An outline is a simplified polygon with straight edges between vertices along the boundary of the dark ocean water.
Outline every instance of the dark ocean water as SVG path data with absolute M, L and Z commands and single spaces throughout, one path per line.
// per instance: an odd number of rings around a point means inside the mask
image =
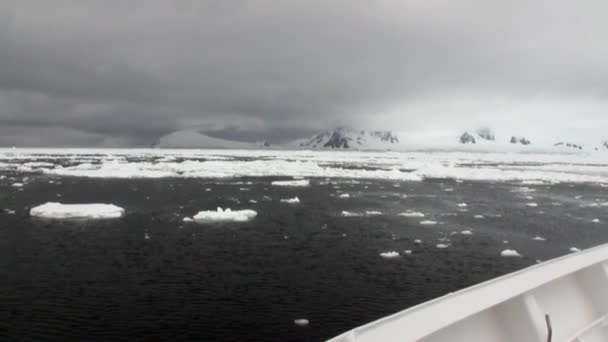
M 406 182 L 332 180 L 313 179 L 310 188 L 270 187 L 271 178 L 217 180 L 183 179 L 133 180 L 66 178 L 33 175 L 22 189 L 11 187 L 8 178 L 0 182 L 0 339 L 7 341 L 99 341 L 124 340 L 269 341 L 321 341 L 357 326 L 445 294 L 567 253 L 570 247 L 586 248 L 608 242 L 608 208 L 597 205 L 608 200 L 605 190 L 597 185 L 526 185 L 512 183 L 460 182 L 441 180 Z M 109 202 L 125 208 L 127 213 L 122 219 L 89 221 L 51 221 L 29 218 L 29 208 L 48 201 L 68 203 Z M 251 222 L 207 225 L 181 222 L 184 217 L 220 206 L 258 211 L 258 216 Z M 426 219 L 440 222 L 434 226 L 420 226 L 421 219 L 396 216 L 407 209 L 425 212 Z M 384 215 L 365 217 L 340 217 L 340 211 L 380 210 Z M 379 257 L 379 252 L 413 250 L 412 254 L 389 260 Z M 505 248 L 515 248 L 523 258 L 502 258 L 499 254 Z M 300 317 L 310 319 L 310 326 L 300 328 L 292 322 Z M 280 198 L 300 197 L 298 206 L 278 202 Z M 336 198 L 338 191 L 350 193 L 351 199 Z M 444 250 L 434 247 L 439 242 L 451 245 Z M 474 235 L 450 234 L 470 229 Z M 538 235 L 547 238 L 547 242 L 531 241 Z M 459 203 L 466 202 L 468 211 L 462 212 Z M 525 206 L 526 202 L 538 202 L 538 207 Z M 413 243 L 415 239 L 424 240 L 420 246 Z M 21 179 L 23 175 L 3 173 Z M 602 223 L 590 222 L 597 217 Z

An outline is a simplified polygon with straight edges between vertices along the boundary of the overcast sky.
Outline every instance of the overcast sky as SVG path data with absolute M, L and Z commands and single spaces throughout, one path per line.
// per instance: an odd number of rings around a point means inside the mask
M 309 135 L 317 129 L 342 125 L 360 128 L 389 129 L 406 132 L 462 130 L 483 125 L 539 137 L 566 134 L 608 138 L 608 1 L 536 0 L 370 0 L 144 0 L 140 1 L 74 0 L 0 0 L 0 145 L 36 145 L 125 146 L 150 145 L 158 136 L 193 125 L 226 136 L 277 141 Z

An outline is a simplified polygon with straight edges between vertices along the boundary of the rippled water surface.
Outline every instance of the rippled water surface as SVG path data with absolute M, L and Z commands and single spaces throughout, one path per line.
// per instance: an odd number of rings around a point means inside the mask
M 427 179 L 419 182 L 311 178 L 311 187 L 295 188 L 270 186 L 270 181 L 284 178 L 193 179 L 181 178 L 141 179 L 90 179 L 31 174 L 21 189 L 10 185 L 25 176 L 15 171 L 5 171 L 0 182 L 0 267 L 0 335 L 3 340 L 130 340 L 319 341 L 373 320 L 467 286 L 565 254 L 571 247 L 586 248 L 608 241 L 608 196 L 601 186 L 589 184 L 551 184 L 525 185 L 514 182 L 477 182 Z M 89 221 L 52 221 L 29 218 L 30 207 L 50 201 L 69 203 L 110 202 L 127 210 L 122 219 Z M 208 225 L 182 222 L 183 218 L 217 206 L 258 211 L 258 216 L 251 222 Z M 500 258 L 501 250 L 516 249 L 522 258 Z M 400 251 L 400 258 L 382 259 L 379 252 Z M 423 212 L 424 218 L 397 216 L 408 210 Z M 300 317 L 310 319 L 310 326 L 300 328 L 292 322 Z M 299 196 L 301 204 L 282 204 L 279 199 Z M 345 217 L 340 214 L 344 210 L 364 216 Z M 421 220 L 437 221 L 437 225 L 420 225 Z M 365 215 L 365 211 L 381 211 L 382 215 Z M 338 198 L 340 193 L 349 193 L 351 198 Z M 436 247 L 440 243 L 449 245 L 444 250 Z M 532 241 L 538 235 L 547 241 Z M 459 233 L 470 229 L 472 236 Z

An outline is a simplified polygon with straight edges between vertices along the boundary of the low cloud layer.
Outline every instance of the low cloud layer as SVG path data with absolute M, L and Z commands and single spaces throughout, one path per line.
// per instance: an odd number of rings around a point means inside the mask
M 0 2 L 0 145 L 146 146 L 161 135 L 193 125 L 226 136 L 255 140 L 263 137 L 276 141 L 299 137 L 329 126 L 344 125 L 411 132 L 456 129 L 485 125 L 542 136 L 554 131 L 608 138 L 603 132 L 608 128 L 608 46 L 606 42 L 608 3 L 604 1 L 573 2 L 564 0 L 542 1 L 412 1 L 380 0 L 371 2 L 333 1 L 215 0 L 145 1 L 7 0 Z

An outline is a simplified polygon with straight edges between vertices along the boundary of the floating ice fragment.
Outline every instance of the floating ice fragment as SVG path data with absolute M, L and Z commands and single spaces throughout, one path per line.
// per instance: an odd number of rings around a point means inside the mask
M 462 235 L 471 235 L 473 234 L 472 231 L 468 230 L 464 230 L 459 233 Z
M 366 211 L 366 215 L 371 216 L 383 215 L 381 211 L 377 211 L 371 210 L 373 211 Z
M 534 202 L 529 202 L 531 203 L 526 203 L 526 206 L 531 207 L 538 207 L 538 204 Z
M 183 222 L 193 222 L 193 219 L 189 217 L 185 217 L 184 219 L 183 217 Z
M 503 257 L 521 257 L 521 256 L 516 250 L 510 249 L 505 249 L 499 254 Z
M 19 188 L 24 186 L 24 184 L 22 183 L 14 183 L 10 186 Z
M 482 215 L 474 215 L 473 217 L 476 219 L 482 219 L 485 217 Z
M 422 242 L 423 241 L 419 239 L 415 239 L 417 240 L 414 240 L 414 244 L 421 244 Z
M 592 220 L 592 223 L 600 223 L 600 220 L 597 218 L 596 218 Z
M 404 254 L 408 255 L 412 254 L 412 251 L 410 250 L 404 250 Z
M 344 194 L 340 194 L 339 197 L 340 198 L 346 199 L 351 197 L 350 196 L 348 193 L 342 193 Z
M 294 320 L 294 324 L 301 327 L 304 327 L 309 325 L 309 320 L 304 318 L 300 319 L 296 319 Z
M 462 202 L 464 203 L 458 203 L 458 207 L 462 208 L 466 208 L 468 206 L 467 203 L 466 203 Z
M 257 203 L 257 200 L 253 199 L 250 199 L 249 202 L 250 203 L 254 204 Z
M 429 220 L 425 220 L 420 222 L 421 225 L 435 225 L 438 223 L 435 221 Z
M 444 249 L 449 247 L 449 244 L 443 244 L 439 243 L 441 244 L 436 244 L 436 248 L 440 249 Z
M 395 258 L 399 257 L 400 255 L 398 252 L 394 251 L 391 251 L 387 252 L 383 252 L 379 254 L 382 258 L 388 259 Z
M 581 250 L 575 247 L 572 247 L 568 250 L 572 253 L 580 252 Z
M 34 217 L 61 219 L 103 219 L 118 218 L 124 215 L 124 209 L 111 204 L 64 204 L 53 202 L 46 202 L 48 203 L 32 208 L 30 211 L 30 215 Z
M 216 211 L 201 211 L 196 214 L 193 218 L 194 221 L 203 223 L 206 222 L 227 222 L 225 221 L 242 222 L 249 221 L 257 216 L 257 212 L 249 209 L 231 211 L 233 210 L 229 209 L 224 210 L 219 206 Z
M 305 187 L 310 185 L 310 181 L 305 179 L 301 179 L 303 180 L 295 180 L 279 181 L 275 181 L 271 182 L 271 185 L 276 186 L 282 186 L 301 187 Z
M 546 241 L 546 238 L 538 236 L 535 237 L 531 239 L 534 241 Z
M 399 216 L 410 217 L 424 217 L 425 215 L 424 213 L 411 211 L 406 211 L 408 212 L 404 212 L 397 215 Z
M 355 217 L 364 216 L 360 213 L 352 212 L 348 211 L 342 211 L 341 214 L 341 216 L 348 217 Z
M 285 203 L 292 204 L 296 204 L 300 203 L 300 201 L 298 197 L 293 197 L 295 198 L 281 199 L 280 202 Z

